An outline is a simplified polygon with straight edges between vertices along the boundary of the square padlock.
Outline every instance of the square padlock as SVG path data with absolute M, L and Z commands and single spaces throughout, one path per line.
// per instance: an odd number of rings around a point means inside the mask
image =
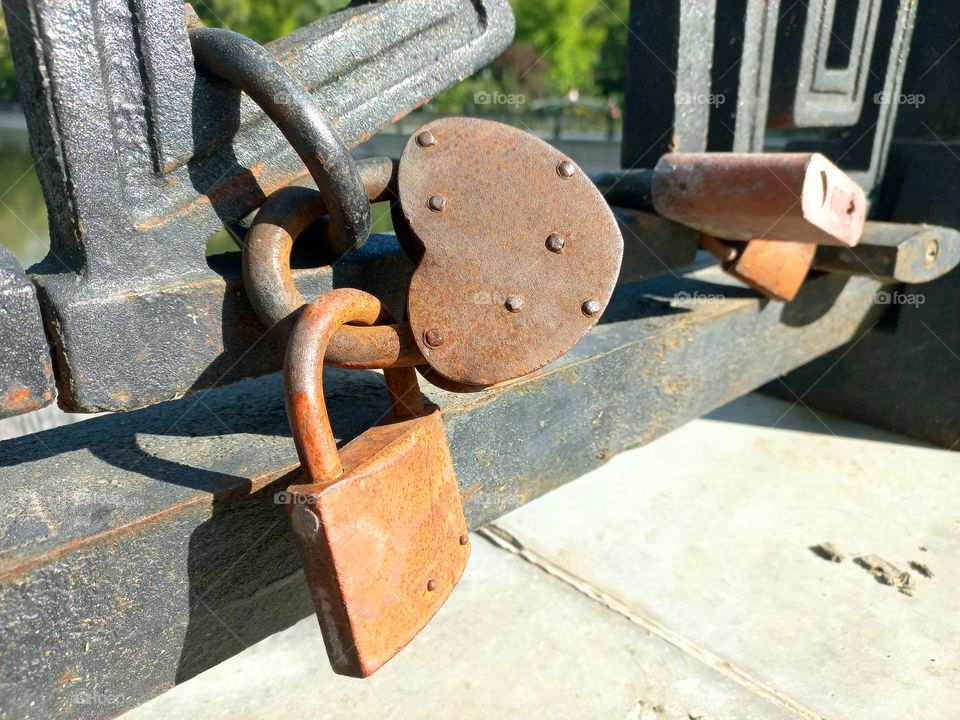
M 469 537 L 440 410 L 435 408 L 425 416 L 379 423 L 346 445 L 339 454 L 344 471 L 337 479 L 324 483 L 291 487 L 290 516 L 330 661 L 336 673 L 358 677 L 368 677 L 409 643 L 438 610 L 462 575 L 469 553 Z

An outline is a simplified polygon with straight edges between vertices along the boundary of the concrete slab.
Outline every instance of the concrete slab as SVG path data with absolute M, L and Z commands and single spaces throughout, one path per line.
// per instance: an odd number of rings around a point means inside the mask
M 329 671 L 315 619 L 309 618 L 130 713 L 123 719 L 304 717 L 347 718 L 615 717 L 642 720 L 746 718 L 846 718 L 948 719 L 960 716 L 960 497 L 960 455 L 753 394 L 642 449 L 623 454 L 603 468 L 498 521 L 483 533 L 505 553 L 475 536 L 473 557 L 459 588 L 423 634 L 381 672 L 366 682 L 337 677 Z M 912 597 L 881 583 L 855 560 L 873 554 L 911 574 Z M 830 541 L 846 557 L 831 563 L 809 548 Z M 910 562 L 932 569 L 933 578 L 924 577 Z
M 474 536 L 473 556 L 459 587 L 426 630 L 402 654 L 365 682 L 336 676 L 329 669 L 316 620 L 310 617 L 122 717 L 126 720 L 244 718 L 466 718 L 518 718 L 599 717 L 638 720 L 673 720 L 737 718 L 780 719 L 795 715 L 766 701 L 687 654 L 540 570 Z
M 616 457 L 608 466 L 501 519 L 491 531 L 505 545 L 627 614 L 635 621 L 751 689 L 786 705 L 801 717 L 860 718 L 960 718 L 960 454 L 933 448 L 823 414 L 816 415 L 778 400 L 751 395 L 644 448 Z M 853 558 L 874 554 L 911 574 L 912 597 L 881 583 Z M 847 558 L 834 564 L 809 549 L 822 542 L 832 542 Z M 909 563 L 919 563 L 933 570 L 934 578 L 925 578 Z

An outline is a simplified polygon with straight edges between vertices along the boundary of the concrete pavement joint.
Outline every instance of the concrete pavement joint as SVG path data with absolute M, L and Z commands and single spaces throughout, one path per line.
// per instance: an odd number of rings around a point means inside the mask
M 511 533 L 494 523 L 474 531 L 496 547 L 518 556 L 549 575 L 563 582 L 582 594 L 648 631 L 757 695 L 805 720 L 828 720 L 823 716 L 814 712 L 727 661 L 698 646 L 604 590 L 541 555 L 523 544 L 521 540 Z

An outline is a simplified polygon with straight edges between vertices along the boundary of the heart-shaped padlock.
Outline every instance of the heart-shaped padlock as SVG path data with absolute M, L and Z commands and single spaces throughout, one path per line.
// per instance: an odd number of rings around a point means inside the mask
M 398 184 L 399 205 L 393 216 L 396 232 L 418 264 L 410 285 L 407 311 L 415 342 L 440 381 L 462 389 L 487 386 L 526 375 L 555 360 L 577 343 L 595 325 L 615 288 L 623 252 L 623 241 L 614 217 L 599 191 L 577 165 L 555 148 L 530 133 L 500 123 L 463 117 L 441 119 L 423 126 L 410 138 L 399 161 Z

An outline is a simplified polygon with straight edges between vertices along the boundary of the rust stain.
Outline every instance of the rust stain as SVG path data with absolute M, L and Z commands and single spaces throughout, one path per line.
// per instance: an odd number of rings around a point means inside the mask
M 29 388 L 25 387 L 11 391 L 6 395 L 3 402 L 4 410 L 17 413 L 22 413 L 41 408 L 44 404 L 34 399 Z M 48 390 L 44 395 L 44 400 L 52 399 Z
M 62 687 L 74 682 L 78 681 L 82 678 L 80 676 L 72 672 L 68 671 L 61 676 L 58 680 L 58 684 Z

